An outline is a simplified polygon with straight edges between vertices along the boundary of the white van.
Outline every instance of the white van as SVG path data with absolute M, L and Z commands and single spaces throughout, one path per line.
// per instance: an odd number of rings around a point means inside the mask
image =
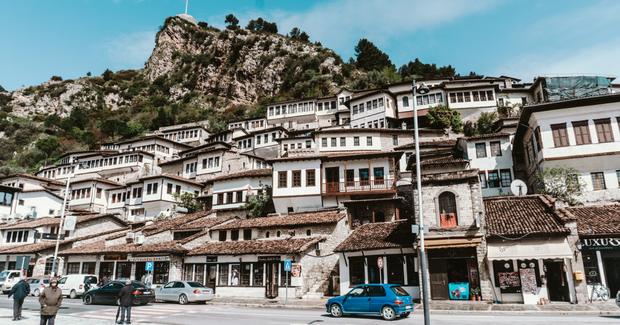
M 72 299 L 76 299 L 78 297 L 83 295 L 85 291 L 85 282 L 90 279 L 90 289 L 93 289 L 97 287 L 98 279 L 96 275 L 88 274 L 72 274 L 62 277 L 58 282 L 58 287 L 61 288 L 63 295 L 68 296 Z
M 20 281 L 20 270 L 6 270 L 1 272 L 0 273 L 0 287 L 3 293 L 9 293 L 12 288 L 12 287 Z M 27 270 L 24 270 L 24 274 L 25 272 Z

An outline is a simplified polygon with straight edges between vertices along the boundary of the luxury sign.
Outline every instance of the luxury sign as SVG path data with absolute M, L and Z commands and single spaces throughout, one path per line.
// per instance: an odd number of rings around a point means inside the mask
M 620 238 L 588 238 L 586 239 L 582 239 L 582 244 L 584 249 L 611 249 L 620 248 Z

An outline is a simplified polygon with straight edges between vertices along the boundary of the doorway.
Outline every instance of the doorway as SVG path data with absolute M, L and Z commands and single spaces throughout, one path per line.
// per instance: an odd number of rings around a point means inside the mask
M 274 298 L 278 297 L 278 292 L 279 286 L 278 288 L 279 270 L 279 263 L 266 263 L 266 291 L 265 296 L 268 298 Z
M 570 302 L 569 288 L 568 284 L 564 270 L 564 262 L 560 261 L 545 261 L 544 264 L 546 268 L 547 286 L 550 301 L 559 301 Z
M 107 276 L 108 280 L 111 281 L 112 279 L 114 264 L 114 262 L 102 262 L 100 263 L 99 274 L 99 279 L 101 279 L 105 276 Z
M 206 275 L 206 287 L 211 288 L 215 294 L 216 290 L 216 275 L 217 265 L 215 264 L 207 264 L 206 269 L 207 274 Z
M 326 175 L 326 192 L 339 192 L 339 184 L 340 186 L 339 179 L 339 167 L 330 167 L 325 169 Z
M 448 277 L 447 264 L 445 259 L 429 259 L 429 268 L 431 292 L 431 299 L 436 300 L 449 300 L 449 286 Z
M 604 268 L 608 286 L 612 297 L 620 290 L 620 258 L 603 258 Z

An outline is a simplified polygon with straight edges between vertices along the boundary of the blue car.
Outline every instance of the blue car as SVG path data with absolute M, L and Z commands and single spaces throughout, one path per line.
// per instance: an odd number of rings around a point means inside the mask
M 365 284 L 357 286 L 345 295 L 330 299 L 326 305 L 327 312 L 335 317 L 339 317 L 350 314 L 367 315 L 381 315 L 386 320 L 393 320 L 399 315 L 404 318 L 409 316 L 414 309 L 414 305 L 411 296 L 400 285 L 394 284 Z

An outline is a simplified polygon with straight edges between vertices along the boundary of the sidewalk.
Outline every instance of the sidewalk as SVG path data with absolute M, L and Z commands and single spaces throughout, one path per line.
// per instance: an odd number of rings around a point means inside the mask
M 0 308 L 0 324 L 7 325 L 11 324 L 28 325 L 38 325 L 40 322 L 40 314 L 37 312 L 25 310 L 22 311 L 22 317 L 20 321 L 12 322 L 13 314 L 12 309 Z M 86 324 L 91 325 L 110 325 L 113 321 L 100 319 L 88 318 L 86 321 L 85 318 L 59 314 L 56 318 L 55 323 L 65 325 L 82 325 Z M 137 324 L 144 325 L 155 325 L 155 323 L 134 322 Z
M 548 315 L 605 315 L 620 316 L 620 308 L 616 306 L 615 301 L 611 300 L 607 302 L 595 302 L 591 304 L 570 304 L 556 303 L 544 305 L 502 304 L 493 304 L 489 302 L 457 301 L 430 301 L 430 307 L 431 312 L 447 314 L 469 313 L 478 314 L 525 314 Z M 285 304 L 285 299 L 247 298 L 217 297 L 212 302 L 206 303 L 213 305 L 230 305 L 242 307 L 273 308 L 310 309 L 325 310 L 325 305 L 328 299 L 301 299 L 289 298 L 287 304 Z M 423 313 L 421 304 L 415 304 L 415 313 Z

